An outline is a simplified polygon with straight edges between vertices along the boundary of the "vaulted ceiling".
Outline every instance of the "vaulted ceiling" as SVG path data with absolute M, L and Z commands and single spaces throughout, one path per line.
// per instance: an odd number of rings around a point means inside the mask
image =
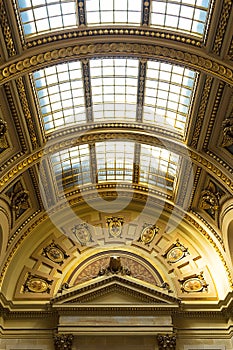
M 137 288 L 139 283 L 144 291 L 134 295 L 143 301 L 145 288 L 155 288 L 154 294 L 179 301 L 194 308 L 197 302 L 207 309 L 216 309 L 232 291 L 233 235 L 233 163 L 232 159 L 233 149 L 233 2 L 229 0 L 166 1 L 162 0 L 134 1 L 98 0 L 11 0 L 0 0 L 1 27 L 0 32 L 0 222 L 1 303 L 13 309 L 42 307 L 61 294 L 87 286 L 110 274 L 121 275 L 126 285 Z M 120 257 L 120 263 L 115 270 L 110 266 L 111 257 Z

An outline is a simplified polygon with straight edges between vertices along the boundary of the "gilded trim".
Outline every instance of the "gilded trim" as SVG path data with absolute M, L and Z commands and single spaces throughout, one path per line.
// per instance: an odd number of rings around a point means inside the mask
M 14 62 L 7 64 L 0 69 L 0 83 L 2 84 L 8 81 L 45 66 L 55 64 L 62 60 L 63 62 L 75 59 L 81 59 L 85 57 L 112 56 L 119 55 L 124 56 L 139 57 L 151 59 L 158 59 L 169 61 L 191 67 L 198 70 L 214 76 L 227 83 L 233 86 L 233 70 L 231 66 L 224 64 L 218 59 L 214 57 L 205 57 L 201 51 L 200 54 L 190 54 L 190 52 L 183 50 L 144 43 L 134 43 L 122 42 L 108 43 L 103 43 L 83 44 L 59 48 L 49 51 L 39 53 L 32 56 L 27 51 L 27 57 L 19 58 Z

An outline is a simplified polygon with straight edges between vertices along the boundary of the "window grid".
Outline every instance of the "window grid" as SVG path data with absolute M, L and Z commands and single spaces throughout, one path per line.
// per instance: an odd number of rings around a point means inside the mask
M 118 59 L 106 59 L 90 60 L 90 70 L 92 94 L 93 110 L 94 120 L 115 119 L 135 121 L 136 117 L 137 99 L 138 72 L 139 68 L 139 60 L 120 58 Z
M 186 68 L 160 62 L 148 61 L 147 66 L 144 100 L 143 121 L 148 123 L 157 124 L 169 129 L 175 129 L 180 133 L 184 135 L 191 104 L 195 82 L 197 75 L 195 72 Z
M 73 0 L 18 0 L 19 9 L 24 32 L 25 36 L 31 36 L 50 31 L 73 27 L 78 26 L 77 5 L 77 1 Z
M 82 123 L 86 121 L 84 91 L 83 86 L 81 64 L 78 60 L 78 62 L 73 62 L 61 64 L 43 69 L 34 73 L 33 76 L 36 89 L 39 101 L 42 116 L 44 124 L 45 132 L 49 132 L 55 129 L 63 127 L 75 123 Z
M 124 24 L 139 25 L 141 24 L 142 8 L 142 0 L 126 0 L 122 1 L 116 0 L 86 0 L 86 13 L 87 25 L 113 24 Z
M 209 0 L 152 0 L 151 9 L 150 25 L 156 27 L 162 27 L 167 29 L 176 30 L 183 32 L 190 33 L 199 36 L 203 36 L 207 19 L 209 7 Z
M 145 145 L 141 145 L 140 166 L 140 174 L 139 183 L 147 183 L 154 186 L 171 191 L 175 190 L 174 189 L 175 181 L 177 176 L 179 160 L 180 157 L 176 154 L 165 149 L 153 146 Z
M 121 142 L 111 141 L 109 142 L 104 142 L 96 143 L 96 154 L 97 164 L 98 182 L 103 182 L 108 181 L 117 182 L 121 181 L 128 182 L 132 183 L 133 175 L 134 151 L 135 146 L 133 142 Z
M 91 183 L 90 164 L 90 157 L 89 146 L 86 144 L 74 147 L 64 150 L 60 151 L 55 154 L 51 156 L 51 161 L 55 177 L 57 182 L 58 190 L 64 190 L 76 186 Z

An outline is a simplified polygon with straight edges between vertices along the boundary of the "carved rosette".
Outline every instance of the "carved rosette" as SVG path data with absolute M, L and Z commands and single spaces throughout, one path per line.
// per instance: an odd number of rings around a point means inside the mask
M 54 344 L 55 350 L 70 350 L 72 349 L 73 335 L 71 334 L 55 334 L 54 337 Z
M 159 335 L 157 336 L 157 340 L 159 348 L 159 350 L 175 350 L 176 348 L 176 339 L 175 335 L 170 335 L 166 334 L 168 335 Z

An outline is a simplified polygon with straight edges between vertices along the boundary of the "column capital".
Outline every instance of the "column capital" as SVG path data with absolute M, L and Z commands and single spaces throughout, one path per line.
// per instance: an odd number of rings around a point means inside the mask
M 55 350 L 72 350 L 73 335 L 71 334 L 55 334 L 54 337 L 54 342 Z
M 159 335 L 157 336 L 157 340 L 159 348 L 159 350 L 175 350 L 176 348 L 176 337 L 175 335 L 171 335 L 165 334 L 167 335 Z

